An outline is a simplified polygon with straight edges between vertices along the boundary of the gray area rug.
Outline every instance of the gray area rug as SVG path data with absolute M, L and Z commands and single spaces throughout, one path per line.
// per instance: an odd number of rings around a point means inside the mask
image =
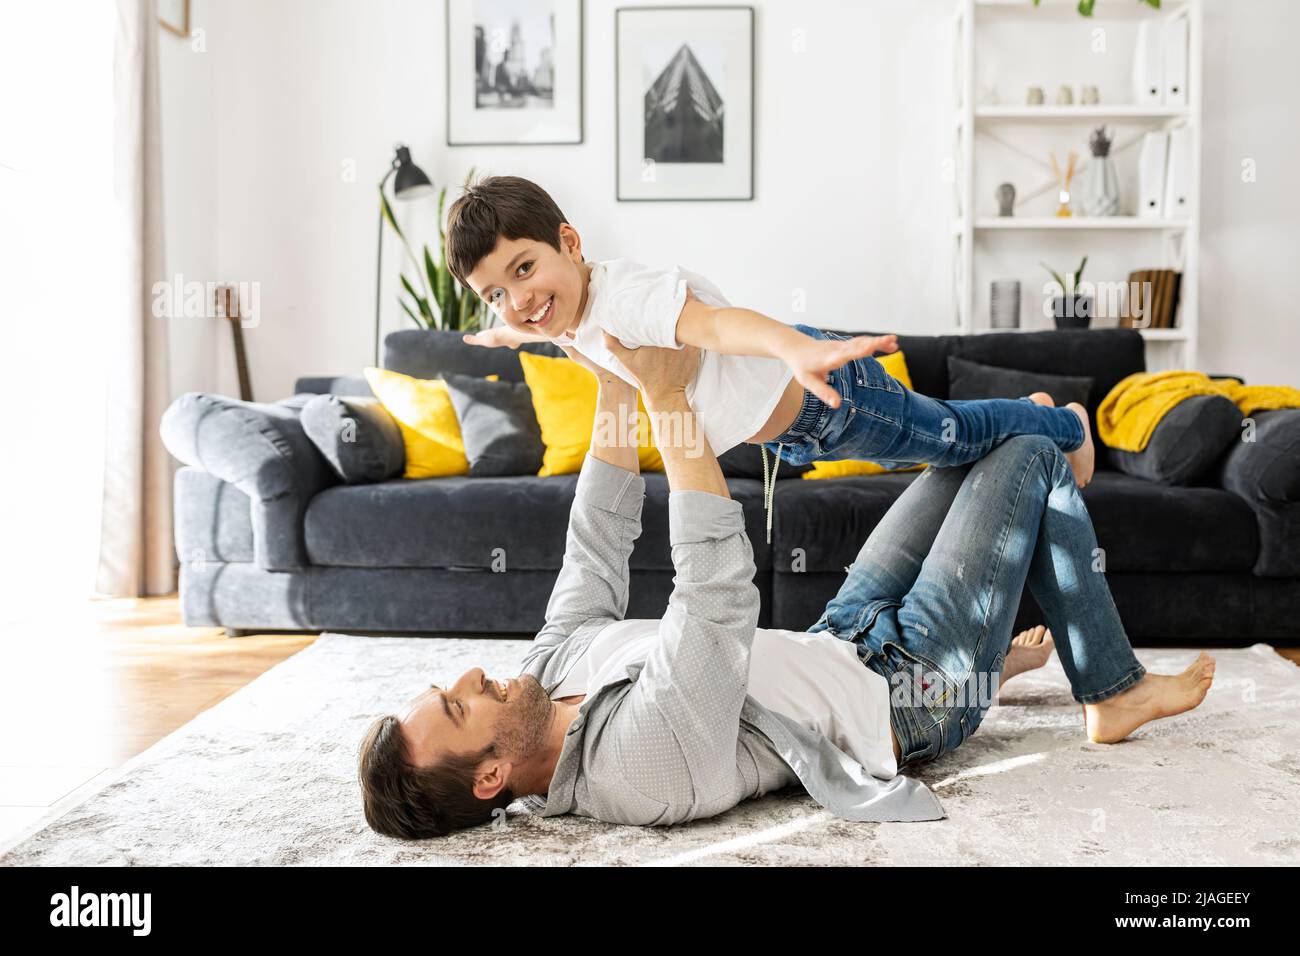
M 716 818 L 670 828 L 623 827 L 570 816 L 540 819 L 513 805 L 504 822 L 433 841 L 401 841 L 377 836 L 364 824 L 354 769 L 360 738 L 373 717 L 392 712 L 432 681 L 445 684 L 476 664 L 496 676 L 514 675 L 527 641 L 495 639 L 382 638 L 327 634 L 124 765 L 103 788 L 73 807 L 59 807 L 1 848 L 0 865 L 85 865 L 618 864 L 1199 865 L 1300 863 L 1300 829 L 1295 812 L 1300 790 L 1300 670 L 1264 645 L 1214 652 L 1219 662 L 1215 684 L 1200 709 L 1144 728 L 1121 745 L 1090 744 L 1057 660 L 1008 684 L 976 735 L 956 752 L 915 770 L 939 795 L 950 817 L 933 823 L 885 824 L 847 822 L 829 816 L 797 786 L 750 802 Z M 1137 656 L 1152 670 L 1171 674 L 1193 660 L 1195 650 L 1140 649 Z

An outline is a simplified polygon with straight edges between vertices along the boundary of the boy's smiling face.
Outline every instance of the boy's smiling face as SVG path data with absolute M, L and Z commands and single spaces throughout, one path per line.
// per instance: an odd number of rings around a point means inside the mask
M 466 278 L 469 285 L 509 327 L 553 337 L 575 330 L 586 305 L 588 276 L 581 252 L 580 238 L 574 228 L 566 223 L 560 226 L 560 251 L 541 241 L 499 237 L 493 250 L 479 262 Z

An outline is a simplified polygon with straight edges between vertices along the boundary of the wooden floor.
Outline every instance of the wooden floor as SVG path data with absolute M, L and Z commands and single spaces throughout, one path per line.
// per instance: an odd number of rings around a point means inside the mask
M 83 791 L 98 789 L 100 778 L 315 640 L 316 635 L 257 635 L 229 639 L 221 628 L 190 628 L 182 625 L 177 597 L 132 600 L 102 600 L 55 608 L 35 608 L 17 622 L 6 622 L 0 646 L 0 844 L 60 802 L 74 802 Z
M 221 628 L 190 628 L 182 625 L 176 597 L 150 599 L 93 601 L 56 607 L 34 607 L 16 622 L 8 621 L 0 645 L 0 842 L 46 814 L 56 804 L 69 804 L 101 785 L 103 776 L 280 662 L 314 642 L 316 635 L 256 635 L 229 639 Z M 1300 647 L 1278 652 L 1300 664 Z

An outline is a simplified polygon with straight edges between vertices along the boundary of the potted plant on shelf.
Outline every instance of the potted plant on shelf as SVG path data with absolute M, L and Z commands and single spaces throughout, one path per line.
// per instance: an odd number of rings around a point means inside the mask
M 1051 275 L 1061 290 L 1061 294 L 1053 298 L 1053 316 L 1057 328 L 1088 328 L 1093 310 L 1093 297 L 1077 292 L 1088 257 L 1085 255 L 1076 271 L 1067 275 L 1069 282 L 1053 269 L 1040 261 L 1040 265 Z
M 1085 17 L 1090 17 L 1094 14 L 1095 0 L 1079 0 L 1077 7 L 1079 14 Z M 1159 10 L 1161 5 L 1160 0 L 1138 0 L 1154 9 Z M 1033 6 L 1037 8 L 1040 4 L 1040 0 L 1033 0 Z
M 415 268 L 423 296 L 413 285 L 404 272 L 400 276 L 401 285 L 410 299 L 399 298 L 399 304 L 418 327 L 459 333 L 476 331 L 490 324 L 486 304 L 472 291 L 462 286 L 451 273 L 446 262 L 446 239 L 444 223 L 444 212 L 447 189 L 445 185 L 439 192 L 437 212 L 438 254 L 436 261 L 427 245 L 422 246 L 422 261 L 416 258 L 406 237 L 397 223 L 388 200 L 381 187 L 380 194 L 383 217 L 402 242 L 409 261 Z

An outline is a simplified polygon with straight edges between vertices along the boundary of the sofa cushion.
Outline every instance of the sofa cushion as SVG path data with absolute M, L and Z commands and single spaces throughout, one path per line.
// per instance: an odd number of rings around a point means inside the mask
M 1214 488 L 1173 488 L 1112 471 L 1098 472 L 1083 493 L 1108 571 L 1247 571 L 1254 565 L 1259 539 L 1252 511 L 1239 496 Z M 777 571 L 789 572 L 798 548 L 803 552 L 803 569 L 810 572 L 844 572 L 880 519 L 916 474 L 894 474 L 820 482 L 779 482 L 775 496 L 772 564 Z
M 544 449 L 530 391 L 525 383 L 499 381 L 448 373 L 445 377 L 453 406 L 460 425 L 471 477 L 537 475 L 542 464 Z
M 1127 375 L 1145 370 L 1144 344 L 1140 333 L 1133 329 L 1108 328 L 1104 329 L 1054 330 L 992 333 L 960 337 L 951 352 L 961 358 L 984 364 L 1033 372 L 1092 377 L 1093 383 L 1086 406 L 1094 416 L 1097 407 L 1108 392 Z
M 948 361 L 950 399 L 958 400 L 1007 399 L 1022 397 L 1038 391 L 1047 392 L 1059 408 L 1073 402 L 1086 404 L 1093 382 L 1091 377 L 1032 372 L 974 362 L 950 355 Z
M 303 406 L 301 418 L 303 429 L 341 479 L 348 483 L 373 483 L 395 477 L 402 473 L 405 461 L 403 438 L 397 423 L 377 399 L 355 397 L 343 398 L 333 394 L 324 394 L 313 398 Z
M 1242 413 L 1232 401 L 1222 395 L 1201 395 L 1187 398 L 1176 405 L 1159 421 L 1143 451 L 1133 452 L 1107 447 L 1107 452 L 1116 469 L 1139 478 L 1170 485 L 1190 485 L 1211 467 L 1241 433 Z
M 418 567 L 491 569 L 494 564 L 508 570 L 557 570 L 562 566 L 570 509 L 579 475 L 574 474 L 550 477 L 450 477 L 422 480 L 395 480 L 372 485 L 336 487 L 314 497 L 305 517 L 305 538 L 313 564 L 340 567 L 407 568 Z M 672 570 L 668 515 L 669 489 L 665 474 L 647 473 L 641 532 L 630 563 L 636 569 Z M 733 497 L 741 503 L 758 570 L 770 568 L 761 482 L 732 478 L 727 482 Z
M 1261 540 L 1255 574 L 1275 577 L 1300 575 L 1300 408 L 1258 411 L 1251 416 L 1252 428 L 1242 434 L 1243 440 L 1232 444 L 1215 471 L 1222 486 L 1247 503 L 1256 516 Z

